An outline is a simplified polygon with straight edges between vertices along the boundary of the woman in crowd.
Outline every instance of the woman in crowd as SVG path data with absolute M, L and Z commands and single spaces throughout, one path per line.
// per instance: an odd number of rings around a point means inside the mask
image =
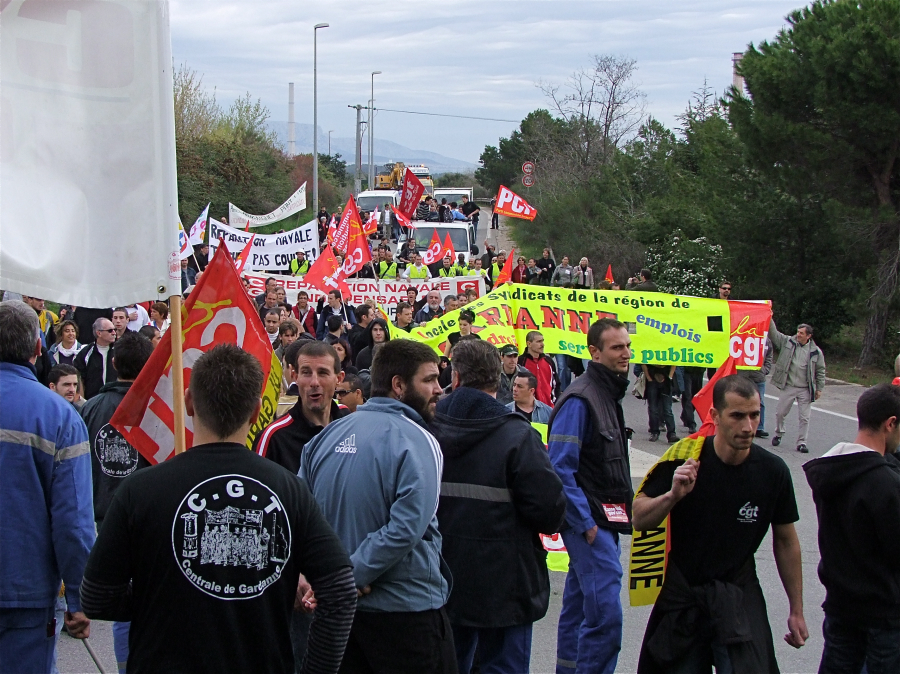
M 459 331 L 448 334 L 448 340 L 444 350 L 444 355 L 449 357 L 451 349 L 459 342 L 461 338 L 469 336 L 472 338 L 481 339 L 478 335 L 472 332 L 472 328 L 475 318 L 474 312 L 465 309 L 459 312 L 458 321 Z
M 588 260 L 586 257 L 582 257 L 579 265 L 574 269 L 573 282 L 576 287 L 585 288 L 590 289 L 594 287 L 593 271 L 588 265 Z
M 331 344 L 337 353 L 341 360 L 341 370 L 346 374 L 358 374 L 358 369 L 352 365 L 352 350 L 348 340 L 344 337 L 335 338 L 331 334 L 326 339 L 327 343 Z
M 159 331 L 160 336 L 164 335 L 170 324 L 170 321 L 168 317 L 169 311 L 168 306 L 162 302 L 156 302 L 151 305 L 149 314 L 151 321 L 150 325 L 154 326 Z
M 49 355 L 54 365 L 61 364 L 65 364 L 72 365 L 75 357 L 83 345 L 78 342 L 77 339 L 79 334 L 77 326 L 73 320 L 64 320 L 58 326 L 56 330 L 57 338 L 57 342 L 50 347 L 49 351 Z

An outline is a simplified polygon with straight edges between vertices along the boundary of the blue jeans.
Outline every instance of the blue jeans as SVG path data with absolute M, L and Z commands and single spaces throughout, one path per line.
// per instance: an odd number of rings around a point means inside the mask
M 472 669 L 476 648 L 479 656 L 479 670 L 481 674 L 506 674 L 510 672 L 530 672 L 530 660 L 532 641 L 532 623 L 503 628 L 477 628 L 453 625 L 453 634 L 458 666 L 460 674 L 469 674 Z
M 649 432 L 652 434 L 661 432 L 661 427 L 664 423 L 667 436 L 674 435 L 676 431 L 674 418 L 672 410 L 672 397 L 668 392 L 669 384 L 657 382 L 651 378 L 647 380 L 645 394 L 648 402 Z
M 113 622 L 112 627 L 114 651 L 117 663 L 119 674 L 125 674 L 126 670 L 129 653 L 129 645 L 130 621 L 128 622 Z
M 863 626 L 851 621 L 830 617 L 826 614 L 823 625 L 824 647 L 818 674 L 858 674 L 864 670 L 869 674 L 895 674 L 900 671 L 900 628 L 872 628 Z
M 759 393 L 761 410 L 760 408 L 760 416 L 758 430 L 765 430 L 765 397 L 766 381 L 756 383 L 756 386 Z
M 622 573 L 618 532 L 599 527 L 594 544 L 589 546 L 583 534 L 577 534 L 571 529 L 564 531 L 562 537 L 570 558 L 558 628 L 556 674 L 612 674 L 615 670 L 622 640 L 623 616 L 620 596 Z
M 557 367 L 557 374 L 560 384 L 560 392 L 563 392 L 571 383 L 572 376 L 571 371 L 566 360 L 566 354 L 555 354 L 555 360 Z

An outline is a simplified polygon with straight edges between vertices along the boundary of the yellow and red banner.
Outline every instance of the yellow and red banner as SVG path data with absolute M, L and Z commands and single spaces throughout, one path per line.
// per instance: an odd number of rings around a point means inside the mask
M 544 335 L 546 353 L 564 353 L 580 358 L 589 358 L 586 336 L 592 322 L 608 317 L 624 322 L 632 338 L 633 363 L 719 367 L 734 351 L 737 367 L 747 369 L 759 368 L 762 364 L 763 348 L 771 314 L 771 306 L 765 302 L 737 302 L 651 292 L 572 289 L 516 284 L 508 284 L 464 307 L 477 315 L 472 330 L 498 347 L 504 344 L 525 345 L 528 332 L 539 331 Z M 442 353 L 449 334 L 458 331 L 458 309 L 413 330 L 410 335 Z
M 236 344 L 259 359 L 265 377 L 262 410 L 247 439 L 248 448 L 258 432 L 272 420 L 276 408 L 283 369 L 273 351 L 255 305 L 247 295 L 224 242 L 217 251 L 197 285 L 185 302 L 182 310 L 183 364 L 185 391 L 189 385 L 192 365 L 203 353 L 222 343 Z M 152 464 L 160 463 L 174 455 L 174 428 L 171 331 L 167 331 L 111 419 L 111 424 Z M 186 446 L 190 448 L 193 442 L 192 419 L 186 416 Z

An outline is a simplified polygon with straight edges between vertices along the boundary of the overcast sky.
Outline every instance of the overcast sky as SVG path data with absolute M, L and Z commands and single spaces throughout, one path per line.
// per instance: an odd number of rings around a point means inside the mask
M 331 27 L 318 30 L 318 111 L 320 128 L 342 138 L 354 136 L 355 111 L 346 106 L 368 101 L 371 70 L 384 71 L 375 78 L 375 107 L 520 120 L 531 110 L 548 105 L 536 82 L 562 83 L 574 70 L 588 65 L 592 54 L 622 55 L 637 60 L 636 81 L 647 96 L 647 111 L 671 127 L 705 77 L 719 94 L 731 83 L 731 55 L 749 44 L 773 38 L 784 25 L 785 14 L 802 5 L 786 0 L 515 0 L 396 0 L 366 3 L 335 0 L 301 3 L 291 0 L 171 0 L 171 21 L 174 59 L 203 74 L 206 87 L 216 88 L 218 101 L 226 105 L 246 91 L 269 107 L 272 120 L 287 120 L 288 81 L 295 82 L 296 122 L 313 122 L 313 24 L 327 22 Z M 475 163 L 486 144 L 494 145 L 517 127 L 517 123 L 468 120 L 377 112 L 375 136 Z

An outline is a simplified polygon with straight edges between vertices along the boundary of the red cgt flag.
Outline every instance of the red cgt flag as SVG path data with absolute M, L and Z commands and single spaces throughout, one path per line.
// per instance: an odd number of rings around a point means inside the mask
M 398 222 L 404 227 L 408 229 L 418 229 L 407 216 L 399 211 L 399 208 L 394 210 L 394 213 L 397 218 Z
M 340 280 L 342 281 L 346 278 L 357 272 L 367 263 L 371 261 L 371 252 L 368 243 L 368 239 L 360 226 L 352 223 L 351 225 L 350 234 L 347 246 L 345 259 L 340 271 Z
M 247 446 L 273 417 L 277 404 L 282 374 L 280 362 L 274 354 L 255 305 L 247 295 L 223 239 L 213 259 L 183 306 L 183 364 L 185 389 L 189 385 L 192 366 L 198 357 L 218 344 L 227 343 L 236 344 L 259 360 L 265 376 L 262 410 L 248 437 Z M 167 331 L 117 409 L 110 422 L 151 464 L 161 463 L 174 454 L 174 429 L 171 331 Z M 193 439 L 191 418 L 186 416 L 186 446 L 191 448 Z
M 236 270 L 239 275 L 243 272 L 252 253 L 252 246 L 255 238 L 255 234 L 253 234 L 246 244 L 235 263 L 234 262 Z
M 515 249 L 511 249 L 510 253 L 506 260 L 504 265 L 498 277 L 494 283 L 493 288 L 495 289 L 501 285 L 510 281 L 513 265 L 513 260 L 515 252 Z
M 320 254 L 305 276 L 303 281 L 309 284 L 325 293 L 335 289 L 341 290 L 342 296 L 350 296 L 350 291 L 341 274 L 343 268 L 339 268 L 333 248 L 329 244 Z
M 443 257 L 450 256 L 452 262 L 455 256 L 455 252 L 449 231 L 448 233 L 447 231 L 443 245 Z
M 711 419 L 710 411 L 712 407 L 714 385 L 722 378 L 737 373 L 736 362 L 734 358 L 729 356 L 703 388 L 693 396 L 692 403 L 702 423 L 698 431 L 689 436 L 693 438 L 700 437 L 710 437 L 715 435 L 715 427 Z
M 441 241 L 436 228 L 433 231 L 433 235 L 429 246 L 422 254 L 423 264 L 430 265 L 442 259 L 444 254 L 444 247 Z
M 505 216 L 529 220 L 533 220 L 537 214 L 537 210 L 531 206 L 521 197 L 505 186 L 501 185 L 496 198 L 496 204 L 494 212 Z
M 397 209 L 406 216 L 407 221 L 412 219 L 421 198 L 425 190 L 424 184 L 407 167 L 404 179 L 400 203 Z
M 339 251 L 347 251 L 352 229 L 355 225 L 362 232 L 362 223 L 354 197 L 351 195 L 344 210 L 340 223 L 334 235 L 332 243 L 334 248 Z

